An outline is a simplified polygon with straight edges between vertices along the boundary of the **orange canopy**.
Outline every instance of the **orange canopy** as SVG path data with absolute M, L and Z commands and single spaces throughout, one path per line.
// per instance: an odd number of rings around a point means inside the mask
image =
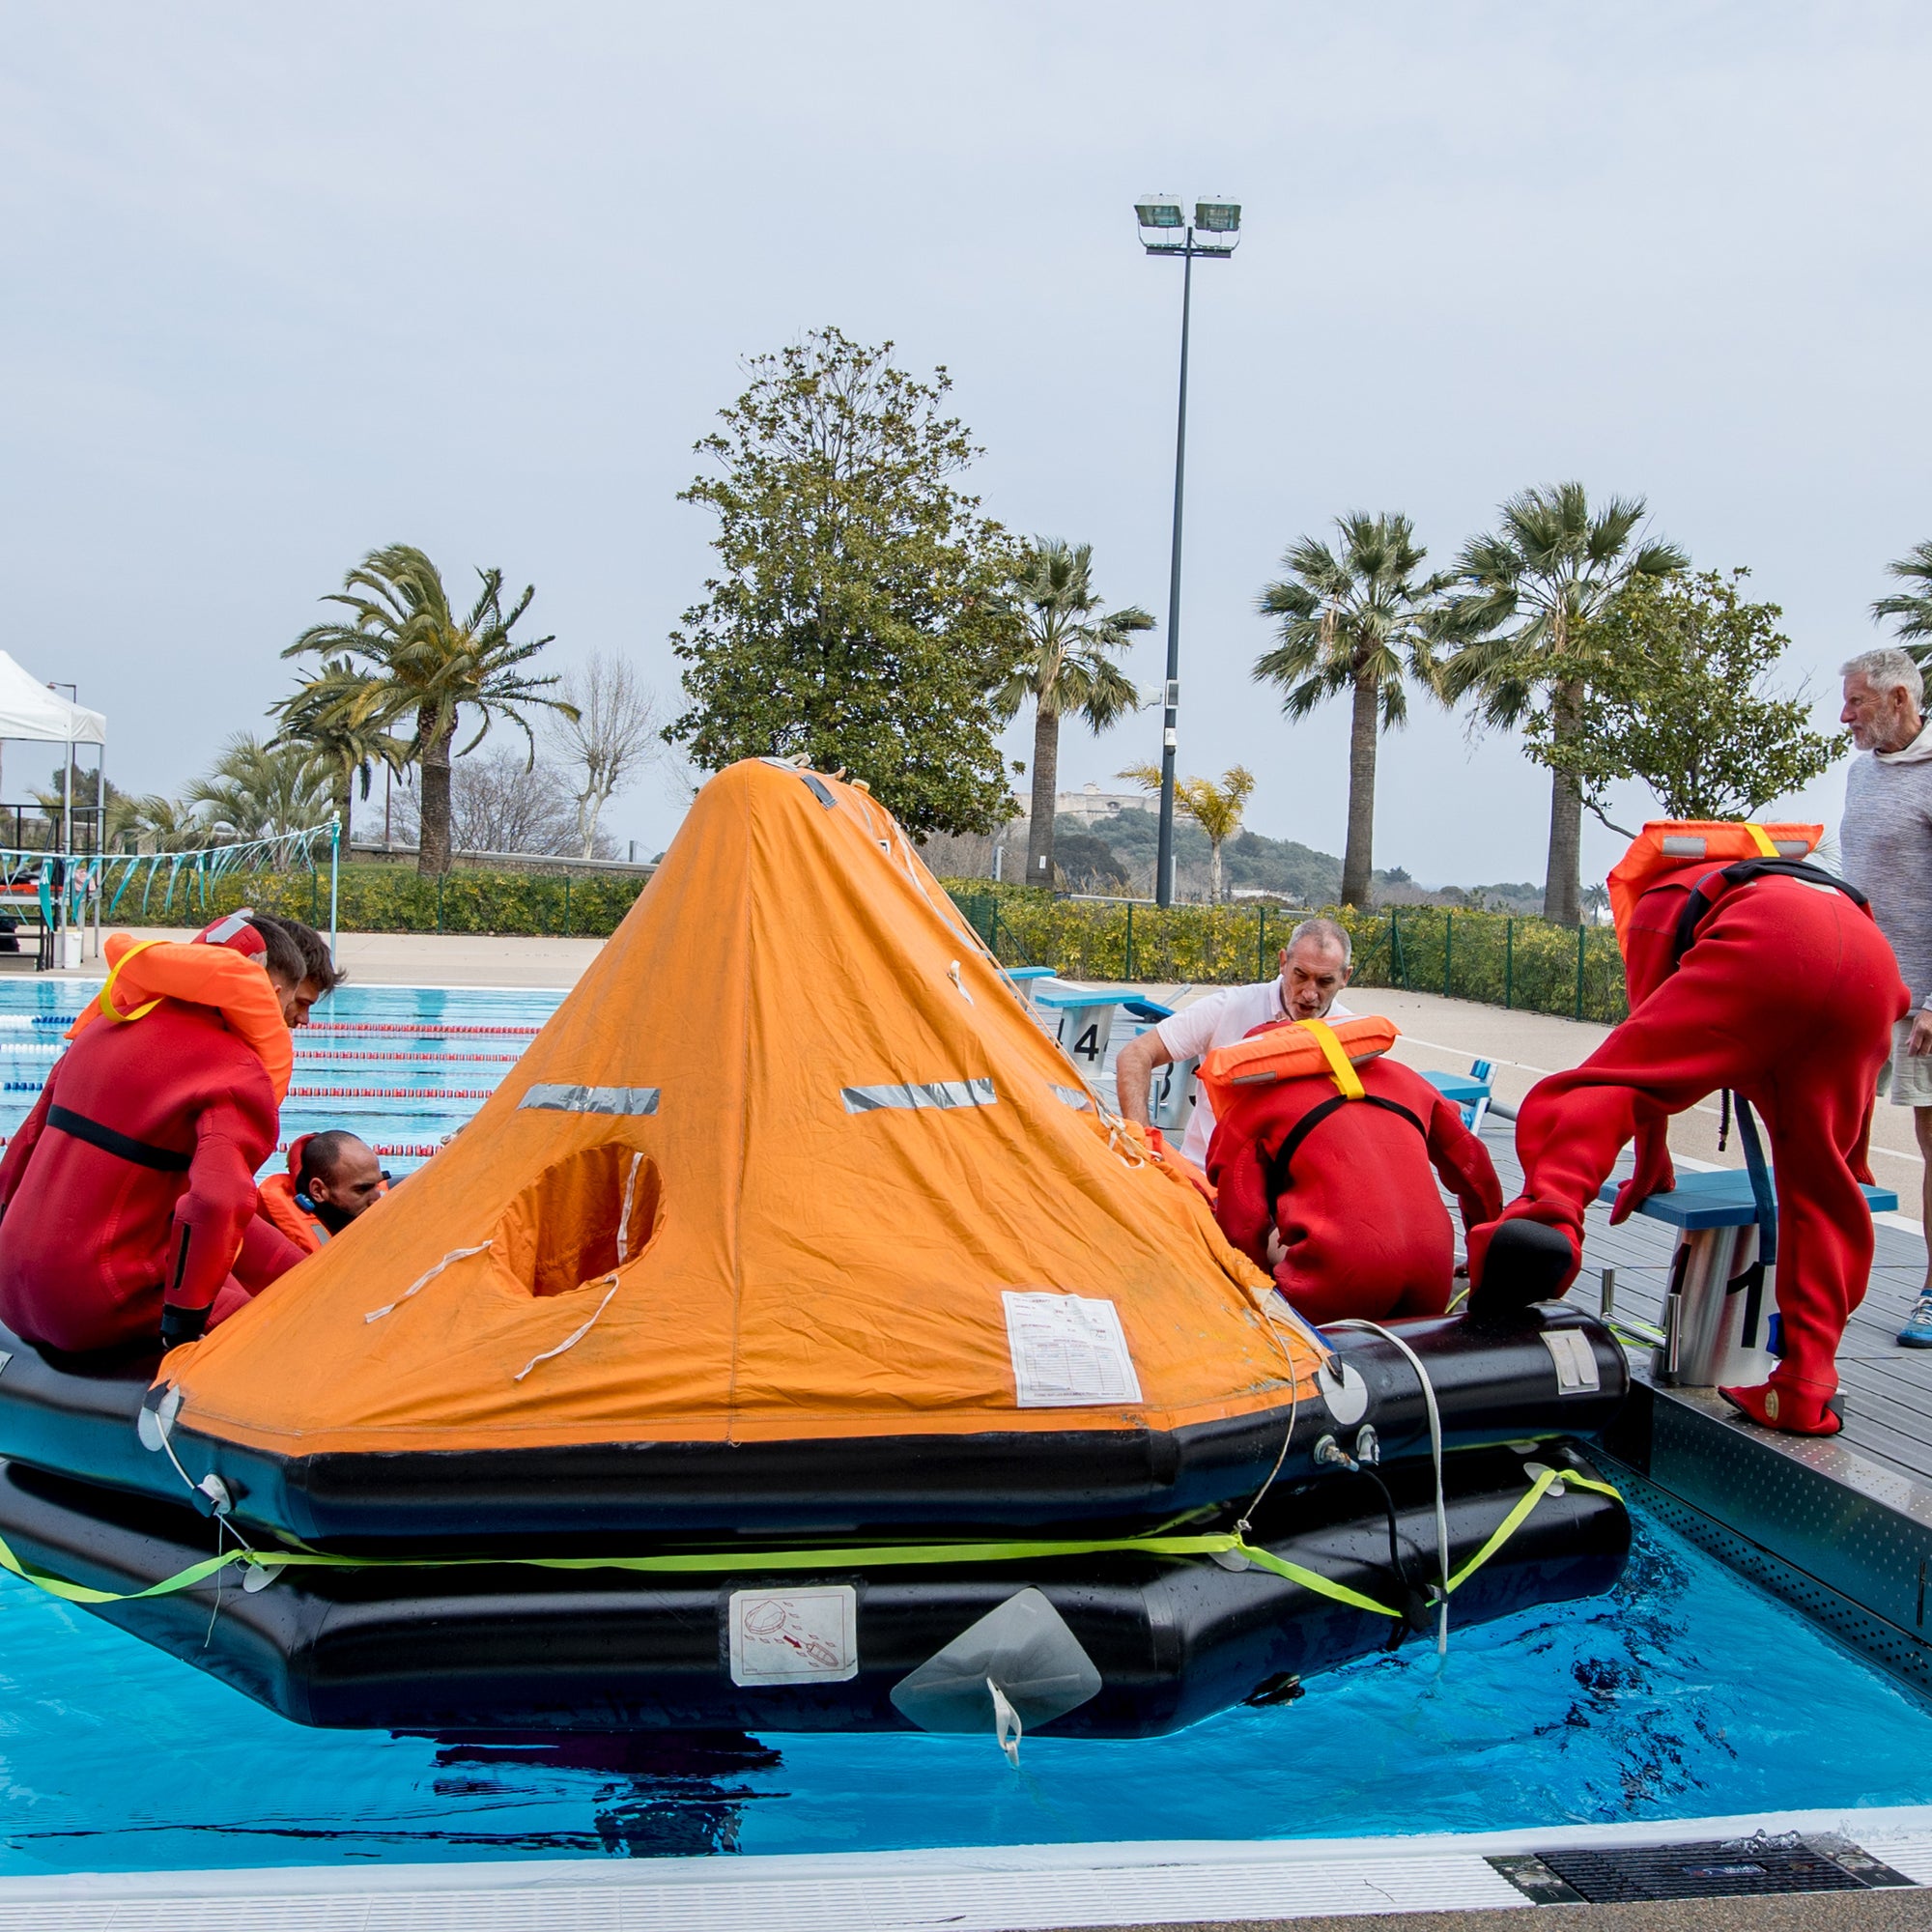
M 205 1340 L 167 1356 L 186 1427 L 276 1454 L 1177 1427 L 1272 1410 L 1315 1365 L 1313 1346 L 1267 1315 L 1272 1284 L 1223 1240 L 1204 1203 L 1152 1167 L 1042 1031 L 884 810 L 860 789 L 777 762 L 746 761 L 710 781 L 639 904 L 490 1102 L 446 1151 Z
M 1606 879 L 1613 921 L 1620 944 L 1636 900 L 1663 873 L 1707 859 L 1715 869 L 1753 856 L 1804 860 L 1823 837 L 1823 825 L 1795 823 L 1756 824 L 1740 821 L 1648 821 Z

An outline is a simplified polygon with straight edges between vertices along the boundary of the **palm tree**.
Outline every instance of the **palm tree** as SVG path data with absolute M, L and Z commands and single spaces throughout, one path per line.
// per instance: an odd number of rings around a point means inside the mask
M 1222 846 L 1240 830 L 1244 807 L 1257 782 L 1253 774 L 1241 765 L 1228 769 L 1219 782 L 1205 778 L 1186 778 L 1176 781 L 1176 806 L 1198 824 L 1208 839 L 1210 850 L 1210 900 L 1217 904 L 1222 901 Z M 1147 790 L 1158 792 L 1164 780 L 1161 768 L 1147 762 L 1126 768 L 1118 775 L 1140 783 Z
M 1897 634 L 1905 649 L 1920 665 L 1932 662 L 1932 540 L 1917 544 L 1906 557 L 1888 564 L 1888 573 L 1918 587 L 1874 601 L 1872 609 L 1873 619 L 1895 618 Z
M 370 716 L 369 676 L 345 657 L 326 660 L 321 672 L 270 708 L 271 713 L 282 724 L 272 744 L 300 746 L 329 772 L 344 849 L 349 847 L 355 781 L 359 774 L 361 797 L 369 798 L 374 770 L 379 762 L 399 773 L 408 766 L 407 745 Z
M 1025 553 L 1005 593 L 1007 605 L 1018 615 L 1028 642 L 1023 660 L 993 699 L 1000 714 L 1010 719 L 1030 696 L 1036 707 L 1027 881 L 1051 884 L 1060 724 L 1066 713 L 1078 713 L 1096 733 L 1110 727 L 1121 716 L 1139 708 L 1139 692 L 1113 659 L 1128 647 L 1133 634 L 1151 628 L 1155 619 L 1137 605 L 1101 616 L 1101 601 L 1092 589 L 1092 545 L 1070 546 L 1062 540 L 1037 540 Z
M 574 708 L 548 694 L 556 677 L 536 677 L 519 668 L 554 639 L 517 639 L 511 634 L 534 598 L 528 585 L 511 610 L 503 611 L 501 569 L 478 570 L 482 589 L 468 612 L 460 617 L 451 607 L 440 573 L 424 552 L 396 544 L 371 554 L 345 577 L 345 590 L 324 599 L 347 607 L 352 618 L 319 624 L 304 632 L 283 654 L 338 653 L 366 678 L 361 695 L 344 699 L 344 716 L 357 727 L 414 723 L 402 755 L 421 767 L 419 873 L 433 876 L 448 872 L 451 853 L 450 763 L 460 714 L 466 706 L 477 713 L 477 729 L 463 752 L 474 749 L 499 716 L 524 730 L 533 764 L 536 741 L 524 708 L 536 703 L 569 714 Z
M 108 817 L 110 841 L 115 849 L 125 849 L 129 841 L 136 852 L 170 852 L 197 849 L 211 842 L 209 823 L 188 804 L 157 794 L 121 799 L 119 810 L 111 801 Z
M 196 810 L 207 830 L 216 837 L 242 840 L 278 838 L 326 824 L 330 810 L 329 773 L 313 754 L 300 746 L 266 744 L 245 732 L 231 739 L 208 775 L 189 783 L 183 802 Z
M 1446 606 L 1438 628 L 1455 649 L 1441 667 L 1440 687 L 1451 702 L 1473 694 L 1485 724 L 1512 727 L 1540 701 L 1548 704 L 1558 742 L 1579 730 L 1586 687 L 1571 662 L 1573 639 L 1633 578 L 1668 579 L 1689 568 L 1687 553 L 1665 541 L 1634 541 L 1646 510 L 1644 498 L 1612 498 L 1593 514 L 1581 483 L 1569 482 L 1514 496 L 1500 507 L 1498 530 L 1470 540 L 1460 555 L 1457 574 L 1465 590 Z M 1581 796 L 1574 779 L 1553 773 L 1544 917 L 1564 924 L 1579 924 Z
M 1365 905 L 1371 890 L 1378 731 L 1406 722 L 1406 675 L 1434 689 L 1430 629 L 1440 593 L 1454 579 L 1445 575 L 1417 580 L 1426 551 L 1414 543 L 1411 521 L 1404 515 L 1355 512 L 1337 520 L 1340 548 L 1304 536 L 1282 558 L 1288 577 L 1264 588 L 1259 610 L 1278 619 L 1279 644 L 1257 659 L 1254 677 L 1283 687 L 1283 711 L 1291 718 L 1303 718 L 1324 699 L 1349 692 L 1352 700 L 1348 823 L 1341 890 L 1344 903 Z

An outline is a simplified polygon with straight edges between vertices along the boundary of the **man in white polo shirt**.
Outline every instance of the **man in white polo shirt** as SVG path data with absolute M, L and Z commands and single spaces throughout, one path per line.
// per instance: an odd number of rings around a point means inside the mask
M 1350 978 L 1352 954 L 1350 937 L 1337 922 L 1313 917 L 1295 925 L 1279 956 L 1279 978 L 1259 983 L 1226 988 L 1202 998 L 1123 1047 L 1116 1060 L 1121 1111 L 1129 1122 L 1148 1128 L 1150 1084 L 1154 1069 L 1169 1063 L 1198 1058 L 1213 1048 L 1239 1040 L 1258 1026 L 1280 1020 L 1352 1016 L 1336 999 Z M 1205 1093 L 1199 1089 L 1180 1151 L 1183 1157 L 1204 1169 L 1215 1121 Z

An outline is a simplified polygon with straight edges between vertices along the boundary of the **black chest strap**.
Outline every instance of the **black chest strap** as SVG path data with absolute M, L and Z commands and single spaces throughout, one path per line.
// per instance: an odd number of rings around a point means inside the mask
M 1840 892 L 1861 909 L 1869 909 L 1865 895 L 1845 880 L 1808 862 L 1765 856 L 1745 859 L 1701 877 L 1688 896 L 1675 932 L 1672 953 L 1673 963 L 1680 962 L 1697 936 L 1697 929 L 1724 893 L 1766 876 L 1789 877 Z
M 58 1104 L 48 1106 L 47 1125 L 128 1162 L 162 1172 L 186 1172 L 191 1168 L 192 1155 L 137 1140 Z
M 1271 1200 L 1285 1191 L 1290 1181 L 1290 1167 L 1295 1152 L 1317 1127 L 1346 1105 L 1357 1104 L 1375 1107 L 1402 1117 L 1427 1141 L 1427 1125 L 1413 1111 L 1399 1102 L 1379 1095 L 1364 1094 L 1357 1102 L 1341 1094 L 1335 1094 L 1308 1111 L 1290 1130 L 1268 1163 L 1268 1190 Z

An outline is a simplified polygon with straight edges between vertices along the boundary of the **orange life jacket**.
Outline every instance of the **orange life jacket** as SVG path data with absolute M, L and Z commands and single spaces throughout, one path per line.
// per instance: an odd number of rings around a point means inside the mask
M 1636 900 L 1662 875 L 1703 859 L 1718 867 L 1751 858 L 1805 859 L 1823 837 L 1823 825 L 1796 823 L 1759 824 L 1736 821 L 1646 821 L 1645 826 L 1608 876 L 1607 887 L 1613 920 L 1621 949 Z
M 98 999 L 83 1011 L 67 1033 L 70 1039 L 99 1018 L 122 1024 L 137 1021 L 164 997 L 214 1009 L 227 1026 L 257 1055 L 269 1075 L 277 1105 L 285 1098 L 293 1069 L 293 1042 L 278 998 L 259 959 L 223 944 L 138 941 L 127 933 L 112 934 L 105 943 L 111 970 Z
M 1208 1091 L 1217 1120 L 1225 1113 L 1230 1096 L 1243 1089 L 1328 1071 L 1342 1094 L 1357 1098 L 1362 1089 L 1351 1068 L 1390 1050 L 1400 1030 L 1383 1015 L 1363 1015 L 1334 1021 L 1291 1021 L 1260 1030 L 1237 1041 L 1211 1050 L 1201 1061 L 1197 1075 Z
M 292 1242 L 305 1253 L 314 1253 L 330 1238 L 329 1232 L 312 1210 L 303 1207 L 297 1192 L 294 1175 L 289 1173 L 272 1174 L 258 1184 L 259 1212 Z

